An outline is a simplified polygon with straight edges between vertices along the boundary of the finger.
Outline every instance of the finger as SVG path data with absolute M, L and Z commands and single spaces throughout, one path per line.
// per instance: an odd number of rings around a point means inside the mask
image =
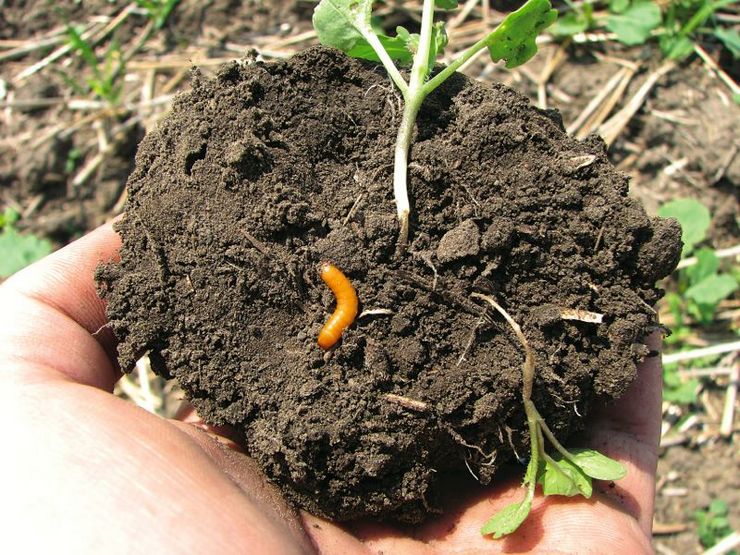
M 610 457 L 619 460 L 624 464 L 628 474 L 613 485 L 601 489 L 636 518 L 647 535 L 651 533 L 654 504 L 654 485 L 660 435 L 661 413 L 662 368 L 659 356 L 646 358 L 638 367 L 636 379 L 621 398 L 595 412 L 593 425 L 587 432 L 587 444 Z M 660 351 L 661 339 L 660 333 L 654 333 L 647 340 L 648 347 L 654 351 Z
M 0 304 L 3 308 L 3 317 L 0 321 L 0 360 L 22 362 L 12 367 L 24 369 L 22 379 L 37 379 L 44 369 L 56 372 L 62 377 L 111 391 L 118 374 L 111 360 L 114 350 L 114 340 L 110 331 L 104 328 L 106 321 L 104 305 L 97 295 L 93 275 L 98 264 L 114 259 L 121 241 L 111 225 L 107 224 L 14 275 L 0 286 Z
M 97 389 L 61 381 L 48 381 L 0 388 L 0 419 L 14 424 L 6 427 L 4 440 L 12 449 L 12 456 L 0 458 L 0 474 L 13 478 L 4 482 L 3 501 L 14 510 L 4 513 L 4 545 L 23 545 L 29 553 L 47 553 L 60 546 L 69 553 L 127 553 L 132 551 L 144 553 L 310 553 L 311 549 L 294 518 L 250 465 L 184 423 L 180 427 Z

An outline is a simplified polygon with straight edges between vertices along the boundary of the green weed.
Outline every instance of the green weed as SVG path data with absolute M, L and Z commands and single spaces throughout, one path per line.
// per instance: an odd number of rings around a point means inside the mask
M 120 103 L 123 86 L 122 77 L 125 73 L 125 61 L 121 51 L 120 43 L 115 39 L 111 41 L 103 56 L 102 60 L 99 60 L 91 44 L 84 39 L 78 29 L 71 25 L 67 25 L 68 44 L 86 65 L 91 74 L 82 84 L 65 74 L 61 74 L 67 84 L 80 95 L 92 94 L 96 97 L 105 101 L 114 107 Z
M 666 339 L 667 344 L 682 349 L 687 338 L 693 335 L 696 327 L 706 327 L 713 323 L 719 303 L 734 293 L 738 288 L 737 266 L 726 270 L 721 267 L 721 262 L 714 249 L 699 246 L 705 241 L 711 218 L 708 209 L 698 201 L 691 199 L 677 199 L 662 206 L 658 211 L 658 215 L 665 218 L 676 218 L 682 226 L 682 239 L 684 244 L 682 255 L 683 260 L 693 256 L 696 263 L 685 267 L 674 274 L 675 284 L 665 297 L 665 302 L 673 318 L 673 334 Z M 682 381 L 676 373 L 676 365 L 666 365 L 664 369 L 664 398 L 669 401 L 681 404 L 695 403 L 698 380 Z M 702 360 L 692 362 L 693 367 L 701 366 Z
M 682 59 L 693 52 L 695 43 L 704 36 L 712 35 L 721 42 L 736 59 L 740 55 L 740 35 L 736 29 L 722 27 L 710 21 L 716 11 L 733 3 L 734 0 L 673 0 L 668 2 L 664 13 L 655 0 L 611 0 L 608 4 L 608 15 L 598 18 L 594 16 L 595 1 L 587 1 L 576 5 L 570 0 L 565 0 L 570 10 L 560 17 L 553 29 L 555 36 L 568 36 L 602 27 L 615 34 L 617 41 L 630 46 L 643 44 L 655 37 L 664 56 L 670 59 Z
M 694 513 L 694 518 L 698 527 L 697 531 L 700 543 L 707 549 L 715 545 L 726 536 L 730 535 L 733 531 L 728 518 L 729 512 L 728 505 L 723 501 L 718 499 L 711 502 L 709 506 L 705 509 L 699 510 Z M 737 555 L 737 550 L 727 551 L 728 555 Z

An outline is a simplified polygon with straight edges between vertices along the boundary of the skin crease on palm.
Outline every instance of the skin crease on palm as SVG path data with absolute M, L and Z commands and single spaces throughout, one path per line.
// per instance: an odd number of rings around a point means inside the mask
M 496 540 L 480 536 L 479 527 L 501 507 L 522 497 L 521 472 L 490 488 L 451 485 L 445 514 L 415 528 L 364 521 L 341 525 L 291 510 L 245 455 L 217 440 L 192 412 L 180 421 L 162 419 L 111 395 L 120 374 L 113 361 L 114 341 L 105 324 L 104 306 L 96 295 L 92 275 L 97 263 L 114 259 L 121 241 L 108 224 L 12 277 L 0 286 L 0 401 L 5 449 L 0 464 L 3 478 L 0 551 L 16 553 L 136 553 L 375 554 L 578 553 L 649 554 L 660 417 L 660 358 L 648 358 L 639 369 L 638 378 L 624 397 L 592 417 L 589 434 L 581 442 L 625 463 L 629 474 L 616 484 L 597 483 L 592 499 L 536 498 L 531 516 L 512 537 Z M 658 348 L 660 338 L 651 336 L 652 348 Z

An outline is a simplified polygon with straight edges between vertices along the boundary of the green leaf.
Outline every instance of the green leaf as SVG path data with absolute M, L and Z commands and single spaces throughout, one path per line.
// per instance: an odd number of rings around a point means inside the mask
M 371 18 L 372 0 L 322 0 L 314 10 L 313 23 L 320 43 L 329 46 L 339 49 L 351 56 L 376 62 L 381 60 L 366 37 L 376 36 L 371 24 Z M 390 37 L 383 35 L 377 35 L 382 45 L 392 59 L 402 64 L 411 64 L 412 58 L 403 39 L 399 37 Z
M 731 53 L 735 59 L 740 58 L 740 34 L 736 28 L 725 28 L 719 27 L 714 30 L 714 34 L 724 45 Z
M 14 209 L 8 206 L 1 215 L 0 213 L 0 230 L 4 229 L 6 226 L 9 227 L 13 225 L 19 218 L 18 212 Z
M 457 8 L 458 4 L 458 0 L 435 0 L 435 7 L 446 10 L 451 10 Z
M 427 62 L 427 74 L 433 70 L 437 57 L 443 52 L 448 43 L 448 39 L 443 22 L 438 22 L 433 24 L 431 32 L 432 34 L 429 55 Z M 400 26 L 396 28 L 397 38 L 403 41 L 407 49 L 411 55 L 415 55 L 419 47 L 420 35 L 415 33 L 411 33 L 403 27 Z
M 390 37 L 383 35 L 378 35 L 379 40 L 392 59 L 403 65 L 410 65 L 413 60 L 412 52 L 410 52 L 406 42 L 398 37 Z M 361 39 L 349 50 L 345 52 L 352 57 L 376 62 L 380 62 L 378 55 L 369 43 L 365 39 Z M 418 41 L 418 34 L 416 36 Z
M 75 50 L 79 52 L 87 65 L 91 67 L 94 71 L 97 71 L 98 61 L 89 43 L 84 39 L 82 37 L 79 31 L 73 25 L 67 25 L 67 33 L 70 46 Z
M 704 240 L 711 221 L 709 210 L 701 203 L 693 199 L 678 199 L 667 203 L 660 207 L 658 211 L 659 216 L 665 218 L 674 218 L 678 220 L 682 228 L 682 240 L 684 244 L 682 256 L 687 256 L 693 249 L 696 244 Z
M 708 510 L 713 514 L 719 516 L 724 516 L 728 515 L 729 511 L 727 503 L 723 500 L 719 499 L 711 500 Z
M 32 235 L 21 235 L 16 230 L 11 227 L 6 227 L 0 235 L 0 277 L 7 277 L 21 269 L 49 254 L 52 250 L 52 245 L 48 240 L 39 238 Z
M 684 382 L 680 379 L 675 370 L 665 368 L 663 374 L 664 387 L 663 392 L 663 400 L 680 405 L 687 405 L 694 404 L 697 399 L 697 394 L 699 383 L 697 379 L 691 379 Z
M 365 37 L 373 33 L 371 26 L 371 18 L 372 0 L 322 0 L 315 9 L 313 17 L 313 24 L 318 36 L 319 42 L 325 45 L 335 47 L 347 53 L 357 46 L 358 42 L 366 41 Z
M 657 4 L 651 0 L 636 0 L 626 9 L 622 13 L 610 14 L 607 19 L 606 27 L 611 31 L 617 35 L 617 40 L 628 45 L 634 45 L 643 44 L 649 37 L 651 31 L 660 25 L 661 21 L 661 11 Z
M 620 463 L 594 450 L 586 448 L 575 448 L 569 449 L 574 461 L 584 473 L 592 478 L 600 480 L 618 480 L 624 477 L 627 472 L 624 466 Z
M 496 539 L 514 532 L 525 520 L 531 510 L 531 500 L 528 498 L 521 502 L 511 504 L 505 507 L 488 520 L 481 529 L 481 535 L 492 535 Z
M 592 485 L 590 479 L 574 465 L 565 459 L 561 458 L 560 460 L 546 459 L 544 471 L 539 480 L 542 485 L 544 495 L 558 495 L 572 497 L 580 494 L 589 499 L 592 493 Z
M 556 36 L 571 36 L 588 30 L 589 26 L 589 22 L 578 13 L 572 12 L 558 18 L 558 19 L 553 26 L 551 32 Z
M 611 0 L 609 7 L 609 11 L 616 14 L 620 14 L 624 12 L 628 8 L 630 3 L 629 0 Z
M 432 37 L 427 65 L 428 73 L 433 70 L 437 57 L 442 54 L 448 43 L 448 37 L 445 28 L 444 22 L 436 22 L 432 28 Z
M 694 265 L 687 267 L 685 271 L 691 285 L 697 284 L 711 275 L 717 273 L 719 266 L 719 259 L 713 249 L 707 248 L 700 248 L 695 254 L 697 261 Z
M 711 305 L 715 305 L 727 297 L 738 288 L 738 284 L 734 277 L 728 274 L 712 274 L 704 279 L 700 282 L 690 287 L 685 293 L 685 297 L 691 299 L 699 304 Z
M 529 0 L 521 8 L 509 14 L 499 26 L 485 39 L 492 61 L 506 60 L 506 68 L 513 68 L 523 64 L 533 57 L 537 51 L 535 39 L 540 32 L 557 20 L 557 11 L 552 9 L 549 0 Z
M 694 42 L 686 36 L 677 35 L 673 36 L 669 35 L 664 35 L 660 40 L 660 46 L 664 56 L 670 59 L 681 59 L 691 54 L 694 50 Z

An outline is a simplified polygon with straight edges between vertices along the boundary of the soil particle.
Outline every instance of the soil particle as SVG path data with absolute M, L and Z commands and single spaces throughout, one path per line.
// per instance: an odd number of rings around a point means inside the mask
M 247 449 L 290 500 L 312 512 L 340 520 L 375 514 L 415 523 L 438 509 L 437 490 L 446 473 L 475 473 L 482 484 L 489 483 L 501 465 L 526 449 L 528 438 L 520 397 L 523 352 L 505 321 L 469 296 L 476 291 L 493 295 L 521 325 L 537 356 L 534 402 L 562 441 L 584 425 L 572 403 L 584 417 L 595 402 L 621 395 L 633 379 L 641 352 L 632 348 L 656 322 L 651 306 L 662 294 L 653 284 L 673 269 L 680 253 L 680 232 L 674 223 L 651 219 L 629 195 L 627 179 L 610 165 L 598 138 L 580 142 L 567 138 L 557 117 L 533 108 L 525 98 L 502 86 L 485 86 L 456 75 L 429 98 L 421 112 L 411 156 L 412 235 L 407 255 L 396 256 L 397 225 L 392 193 L 392 155 L 399 114 L 396 95 L 383 71 L 329 49 L 313 48 L 283 62 L 226 65 L 212 81 L 195 76 L 192 91 L 178 98 L 170 115 L 142 142 L 129 183 L 125 218 L 117 226 L 123 238 L 120 264 L 104 266 L 97 274 L 125 369 L 148 351 L 158 373 L 177 378 L 204 419 L 236 427 Z M 318 276 L 318 264 L 328 259 L 349 275 L 366 314 L 346 330 L 340 343 L 326 354 L 316 345 L 316 335 L 334 306 L 334 297 Z M 562 307 L 604 313 L 603 325 L 557 318 Z

